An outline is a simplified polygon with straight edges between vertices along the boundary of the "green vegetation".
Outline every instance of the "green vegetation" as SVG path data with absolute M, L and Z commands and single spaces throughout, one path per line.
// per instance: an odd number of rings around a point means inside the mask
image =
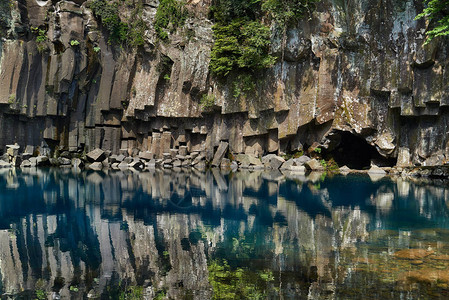
M 131 286 L 125 291 L 120 292 L 119 296 L 119 300 L 138 300 L 143 299 L 143 287 L 139 286 Z
M 201 97 L 200 104 L 202 109 L 206 110 L 210 109 L 214 106 L 215 100 L 215 99 L 214 95 L 210 94 L 205 94 Z
M 215 42 L 211 54 L 211 71 L 219 77 L 226 77 L 231 71 L 236 70 L 246 72 L 252 72 L 271 67 L 275 63 L 275 58 L 269 54 L 270 36 L 270 28 L 256 21 L 250 21 L 242 18 L 234 20 L 229 23 L 220 23 L 213 26 Z
M 318 0 L 214 0 L 210 10 L 210 18 L 216 23 L 213 27 L 214 43 L 211 54 L 210 71 L 219 79 L 226 79 L 230 74 L 233 82 L 232 93 L 235 98 L 246 95 L 255 90 L 255 74 L 273 66 L 277 58 L 270 53 L 272 31 L 263 19 L 268 15 L 275 26 L 283 28 L 283 40 L 282 44 L 285 48 L 287 25 L 295 20 L 299 20 L 306 12 L 310 12 L 312 4 Z
M 16 95 L 14 94 L 10 94 L 8 98 L 8 104 L 14 104 L 16 101 Z
M 98 46 L 94 46 L 96 47 L 93 47 L 93 49 L 95 53 L 99 53 L 101 50 L 102 49 Z
M 81 43 L 77 40 L 72 40 L 71 39 L 70 44 L 72 47 L 77 46 Z
M 36 39 L 37 49 L 39 53 L 43 53 L 44 51 L 48 49 L 48 47 L 46 43 L 48 39 L 47 35 L 47 31 L 46 29 L 42 29 L 38 27 L 31 27 L 31 30 L 34 35 L 36 35 Z
M 310 13 L 313 8 L 314 4 L 318 0 L 265 0 L 262 4 L 262 9 L 269 14 L 274 21 L 281 27 L 285 27 L 295 21 L 297 22 L 302 17 L 307 13 Z
M 119 3 L 113 0 L 93 0 L 90 7 L 96 17 L 100 19 L 102 24 L 107 30 L 109 34 L 109 38 L 108 42 L 122 45 L 127 45 L 130 47 L 135 48 L 144 45 L 144 35 L 146 28 L 145 22 L 142 19 L 142 12 L 143 8 L 141 3 L 137 5 L 132 12 L 130 18 L 131 22 L 129 23 L 122 20 L 119 15 L 119 10 L 120 6 Z
M 425 44 L 427 44 L 434 38 L 440 36 L 444 36 L 449 35 L 449 0 L 424 0 L 427 5 L 424 9 L 422 13 L 418 14 L 415 19 L 416 20 L 423 18 L 427 18 L 431 23 L 432 29 L 426 32 L 427 38 Z
M 263 299 L 267 298 L 270 288 L 269 283 L 275 280 L 271 271 L 263 272 L 253 272 L 249 270 L 241 268 L 232 269 L 226 260 L 213 260 L 208 267 L 209 275 L 209 282 L 211 283 L 213 290 L 213 299 Z
M 173 33 L 178 27 L 182 27 L 184 25 L 188 15 L 185 7 L 185 3 L 181 1 L 173 0 L 161 0 L 157 9 L 155 17 L 154 27 L 158 36 L 162 40 L 168 40 L 168 32 Z

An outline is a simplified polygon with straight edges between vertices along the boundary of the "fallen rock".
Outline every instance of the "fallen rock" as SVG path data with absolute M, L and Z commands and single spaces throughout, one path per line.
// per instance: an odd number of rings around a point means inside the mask
M 372 165 L 370 169 L 368 170 L 368 174 L 375 174 L 382 175 L 386 175 L 386 172 L 381 168 L 375 165 Z
M 0 168 L 9 168 L 13 166 L 9 163 L 2 160 L 0 160 Z
M 65 157 L 60 157 L 57 159 L 59 164 L 62 165 L 71 165 L 71 160 Z
M 235 159 L 239 164 L 241 168 L 250 168 L 248 167 L 252 165 L 255 166 L 261 166 L 263 165 L 261 161 L 257 158 L 253 156 L 246 154 L 238 154 L 235 158 Z
M 22 168 L 28 168 L 32 166 L 30 161 L 29 160 L 26 160 L 22 161 L 22 162 L 20 166 Z
M 91 151 L 92 152 L 87 153 L 86 158 L 87 156 L 88 161 L 93 162 L 99 162 L 103 161 L 106 157 L 105 156 L 105 152 L 102 150 L 98 148 Z
M 139 154 L 139 158 L 145 160 L 145 161 L 149 161 L 154 158 L 154 154 L 150 152 L 146 151 L 147 152 L 140 152 Z
M 230 159 L 224 158 L 223 158 L 221 162 L 220 167 L 222 169 L 229 169 L 231 167 L 231 163 Z
M 276 170 L 280 168 L 283 164 L 286 161 L 283 158 L 274 154 L 269 154 L 263 157 L 262 158 L 262 162 L 265 168 L 268 169 Z
M 29 160 L 31 164 L 32 168 L 33 167 L 37 166 L 37 157 L 30 157 Z
M 224 141 L 220 142 L 219 146 L 215 154 L 211 165 L 215 167 L 216 167 L 220 166 L 221 162 L 225 155 L 228 149 L 229 144 L 226 142 L 222 142 Z
M 345 165 L 345 166 L 339 168 L 339 170 L 341 173 L 346 174 L 350 172 L 351 170 L 350 168 Z
M 46 156 L 38 156 L 36 159 L 36 165 L 39 166 L 46 166 L 50 165 L 50 162 L 48 157 Z
M 17 144 L 13 144 L 15 145 L 6 145 L 7 150 L 7 154 L 11 157 L 14 157 L 18 155 L 19 153 L 20 146 Z
M 181 167 L 182 165 L 182 161 L 180 160 L 174 160 L 172 164 L 174 168 L 175 167 Z
M 304 163 L 304 165 L 306 168 L 306 169 L 314 171 L 323 171 L 324 169 L 324 168 L 319 161 L 315 159 L 312 159 Z

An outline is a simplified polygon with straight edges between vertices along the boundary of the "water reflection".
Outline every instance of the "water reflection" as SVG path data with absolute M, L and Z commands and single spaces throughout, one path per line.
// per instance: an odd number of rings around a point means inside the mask
M 248 297 L 329 299 L 336 298 L 447 297 L 449 278 L 442 270 L 449 266 L 449 244 L 448 189 L 443 182 L 431 184 L 400 179 L 378 178 L 374 181 L 367 176 L 327 176 L 319 173 L 306 176 L 276 172 L 250 172 L 224 173 L 218 170 L 202 173 L 193 171 L 109 172 L 80 172 L 48 169 L 0 170 L 0 290 L 4 297 L 20 295 L 39 299 L 39 293 L 67 298 L 117 298 L 124 292 L 147 298 L 159 297 L 199 299 Z

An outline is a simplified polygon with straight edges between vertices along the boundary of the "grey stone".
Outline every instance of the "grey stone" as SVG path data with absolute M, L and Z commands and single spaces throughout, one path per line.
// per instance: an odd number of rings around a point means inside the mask
M 16 144 L 12 145 L 6 145 L 7 150 L 7 154 L 12 157 L 14 157 L 18 155 L 19 153 L 20 146 Z
M 252 165 L 257 166 L 261 166 L 262 164 L 262 162 L 257 158 L 251 155 L 247 154 L 238 154 L 237 156 L 236 154 L 235 160 L 239 163 L 240 167 L 245 168 L 247 168 Z
M 181 167 L 182 165 L 182 161 L 180 160 L 174 160 L 172 164 L 174 168 L 175 167 Z
M 72 159 L 71 163 L 74 168 L 82 168 L 84 167 L 84 163 L 81 159 L 77 158 L 73 158 L 75 159 Z
M 9 168 L 13 166 L 9 163 L 2 160 L 0 160 L 0 168 Z
M 375 165 L 372 165 L 370 169 L 368 170 L 368 174 L 373 174 L 386 175 L 386 172 L 381 168 Z
M 184 156 L 186 156 L 188 152 L 187 150 L 187 146 L 181 146 L 180 145 L 178 154 Z
M 229 143 L 223 141 L 221 142 L 220 142 L 219 146 L 215 154 L 211 165 L 216 167 L 220 166 L 221 162 L 225 155 L 228 149 Z
M 262 162 L 265 168 L 268 169 L 276 170 L 280 168 L 281 166 L 285 161 L 283 158 L 274 154 L 269 154 L 263 157 L 262 158 Z
M 36 165 L 39 166 L 46 166 L 50 165 L 50 162 L 48 157 L 46 156 L 38 156 L 36 159 Z
M 60 157 L 56 160 L 58 160 L 59 165 L 71 165 L 71 160 L 68 158 L 64 157 Z
M 31 164 L 32 168 L 33 167 L 37 166 L 37 157 L 30 157 L 29 160 Z
M 88 153 L 86 156 L 88 160 L 88 161 L 93 162 L 100 162 L 104 160 L 105 158 L 105 152 L 102 150 L 97 148 Z
M 131 157 L 127 157 L 121 162 L 127 163 L 125 164 L 129 164 L 135 160 Z
M 149 161 L 154 158 L 154 154 L 150 152 L 146 151 L 147 152 L 140 152 L 139 154 L 139 158 L 145 160 L 145 161 Z
M 88 166 L 89 169 L 94 170 L 102 170 L 103 168 L 103 164 L 100 162 L 96 162 L 92 163 L 89 165 Z
M 116 160 L 117 162 L 121 162 L 124 161 L 125 157 L 126 159 L 126 156 L 122 154 L 118 154 L 120 155 L 116 156 Z
M 304 165 L 306 168 L 306 169 L 314 171 L 323 171 L 324 169 L 324 168 L 319 161 L 315 159 L 312 159 L 304 163 Z
M 20 166 L 22 168 L 28 168 L 32 166 L 31 162 L 29 160 L 26 160 L 22 161 L 22 162 Z

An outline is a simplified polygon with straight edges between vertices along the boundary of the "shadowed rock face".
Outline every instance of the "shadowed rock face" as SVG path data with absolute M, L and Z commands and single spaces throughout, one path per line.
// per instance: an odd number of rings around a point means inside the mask
M 258 75 L 255 91 L 245 97 L 234 98 L 231 84 L 219 84 L 209 72 L 210 51 L 213 43 L 212 22 L 206 18 L 210 1 L 190 1 L 187 6 L 191 13 L 184 29 L 170 35 L 169 43 L 158 43 L 152 26 L 158 2 L 146 1 L 142 15 L 149 28 L 144 35 L 145 46 L 135 51 L 109 44 L 101 25 L 88 7 L 89 1 L 42 1 L 28 0 L 0 6 L 1 42 L 0 61 L 0 147 L 17 142 L 24 148 L 29 145 L 54 148 L 59 147 L 72 151 L 99 148 L 117 153 L 122 149 L 148 150 L 159 156 L 162 150 L 187 146 L 189 152 L 199 150 L 213 151 L 221 141 L 228 141 L 230 152 L 261 155 L 267 152 L 287 152 L 309 147 L 316 142 L 324 148 L 338 148 L 335 137 L 340 132 L 349 132 L 364 140 L 383 157 L 397 159 L 398 165 L 405 166 L 413 164 L 440 165 L 446 161 L 448 153 L 447 120 L 449 116 L 445 107 L 449 102 L 447 65 L 447 39 L 435 39 L 430 45 L 424 46 L 425 21 L 413 21 L 416 14 L 422 10 L 422 1 L 338 1 L 324 0 L 309 17 L 288 29 L 285 46 L 281 42 L 281 34 L 273 30 L 271 52 L 285 60 L 276 62 L 274 67 Z M 204 94 L 214 95 L 213 110 L 202 111 L 200 100 Z M 47 35 L 45 42 L 35 42 L 40 29 Z M 132 8 L 123 7 L 120 14 L 125 20 Z

